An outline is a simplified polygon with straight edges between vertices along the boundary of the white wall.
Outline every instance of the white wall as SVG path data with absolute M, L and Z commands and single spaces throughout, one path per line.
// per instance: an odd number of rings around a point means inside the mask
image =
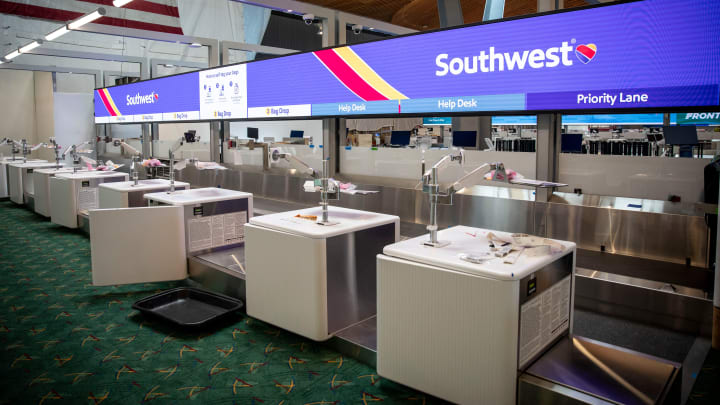
M 55 73 L 55 82 L 56 84 L 55 91 L 62 93 L 84 93 L 91 94 L 96 87 L 95 82 L 95 77 L 92 75 L 67 73 Z
M 36 134 L 35 107 L 35 88 L 33 72 L 9 70 L 0 70 L 0 123 L 0 138 L 11 138 L 16 140 L 27 139 L 30 143 L 34 142 Z M 4 155 L 11 155 L 9 146 L 2 146 L 0 152 Z
M 69 93 L 54 93 L 54 131 L 57 142 L 62 146 L 63 150 L 69 146 L 90 140 L 94 140 L 95 136 L 95 127 L 93 121 L 93 111 L 94 107 L 92 94 Z M 66 155 L 66 162 L 72 165 L 72 157 Z M 95 148 L 95 143 L 93 142 L 89 148 Z
M 48 72 L 34 72 L 34 87 L 35 109 L 34 120 L 35 118 L 36 135 L 33 143 L 44 143 L 49 144 L 55 133 L 54 124 L 54 98 L 52 73 Z M 42 148 L 33 153 L 34 157 L 50 161 L 53 161 L 55 155 L 53 149 Z
M 254 121 L 232 122 L 230 125 L 230 136 L 234 138 L 247 139 L 247 127 L 253 127 L 258 128 L 260 142 L 266 137 L 274 137 L 276 142 L 280 142 L 285 137 L 290 137 L 290 130 L 303 130 L 305 138 L 312 137 L 314 145 L 319 145 L 323 144 L 323 133 L 322 120 L 293 120 L 289 121 Z

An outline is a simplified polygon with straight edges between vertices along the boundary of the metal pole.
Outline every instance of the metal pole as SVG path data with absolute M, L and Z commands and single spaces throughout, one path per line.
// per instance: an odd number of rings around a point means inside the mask
M 169 151 L 169 161 L 170 165 L 169 169 L 169 173 L 170 189 L 168 193 L 173 193 L 175 190 L 175 185 L 174 178 L 175 180 L 174 171 L 174 165 L 175 163 L 174 154 L 171 148 Z
M 716 240 L 716 255 L 714 280 L 713 301 L 713 316 L 712 339 L 712 347 L 717 350 L 720 350 L 720 271 L 718 268 L 718 260 L 720 257 L 720 215 L 718 215 L 718 227 L 716 232 L 718 232 Z
M 438 176 L 438 168 L 434 166 L 431 170 L 431 174 L 430 197 L 430 223 L 427 227 L 427 229 L 430 233 L 430 243 L 434 246 L 438 245 L 437 232 L 438 228 L 437 219 L 438 191 L 439 191 Z
M 323 176 L 322 174 L 321 183 L 322 187 L 321 194 L 321 201 L 320 205 L 322 206 L 322 223 L 329 223 L 329 214 L 328 209 L 329 201 L 328 192 L 329 182 L 328 178 L 329 172 L 329 159 L 323 159 L 322 164 Z

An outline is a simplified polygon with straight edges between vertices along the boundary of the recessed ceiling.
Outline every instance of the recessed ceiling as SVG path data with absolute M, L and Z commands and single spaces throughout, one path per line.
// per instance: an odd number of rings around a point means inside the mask
M 437 6 L 437 0 L 303 0 L 305 2 L 399 25 L 418 30 L 423 30 L 439 28 L 439 20 Z M 510 17 L 534 13 L 537 9 L 537 0 L 506 0 L 504 17 Z M 482 21 L 485 4 L 485 0 L 461 0 L 464 22 L 471 23 Z M 565 8 L 584 6 L 594 2 L 586 0 L 564 0 Z

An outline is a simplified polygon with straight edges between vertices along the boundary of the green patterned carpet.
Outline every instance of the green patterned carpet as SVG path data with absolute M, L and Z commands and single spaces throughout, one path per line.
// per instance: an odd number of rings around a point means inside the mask
M 418 404 L 431 403 L 430 398 L 377 376 L 374 369 L 313 342 L 244 316 L 205 334 L 181 333 L 162 323 L 146 319 L 130 307 L 138 299 L 178 285 L 171 283 L 96 288 L 91 285 L 90 245 L 86 235 L 57 226 L 27 210 L 8 202 L 0 202 L 0 369 L 2 377 L 0 403 L 64 404 L 135 403 L 155 402 L 167 404 L 183 402 L 242 404 L 354 404 L 387 403 Z

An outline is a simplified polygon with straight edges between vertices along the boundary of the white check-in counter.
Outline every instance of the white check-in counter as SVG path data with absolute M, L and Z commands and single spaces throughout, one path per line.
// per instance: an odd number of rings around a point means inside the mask
M 58 174 L 50 179 L 51 209 L 51 222 L 71 228 L 78 228 L 78 217 L 82 212 L 99 208 L 99 184 L 110 182 L 127 181 L 129 177 L 127 173 L 108 171 L 87 171 L 89 172 L 65 173 Z
M 73 173 L 75 169 L 71 168 L 62 167 L 58 169 L 54 167 L 52 168 L 37 169 L 33 172 L 34 194 L 34 208 L 35 212 L 49 218 L 51 215 L 51 205 L 50 182 L 50 178 L 62 173 Z
M 0 198 L 9 198 L 8 171 L 8 165 L 11 163 L 22 163 L 24 158 L 15 156 L 17 157 L 4 157 L 0 158 Z M 45 160 L 31 159 L 27 159 L 27 162 L 46 162 Z
M 329 217 L 336 225 L 320 225 L 315 220 L 323 215 L 319 207 L 254 217 L 246 227 L 246 290 L 248 315 L 317 341 L 324 341 L 340 331 L 374 316 L 376 312 L 376 287 L 375 256 L 382 252 L 382 247 L 399 240 L 399 217 L 395 216 L 330 206 Z
M 48 162 L 28 162 L 24 163 L 12 163 L 8 164 L 8 188 L 10 200 L 17 204 L 24 204 L 26 191 L 30 195 L 34 194 L 34 185 L 32 175 L 33 171 L 37 169 L 48 168 L 54 167 L 57 164 Z
M 569 332 L 572 318 L 573 299 L 575 243 L 551 240 L 557 248 L 539 254 L 526 250 L 511 265 L 502 257 L 495 257 L 489 245 L 488 230 L 461 226 L 456 226 L 438 232 L 438 240 L 451 242 L 448 246 L 437 248 L 424 245 L 427 235 L 386 246 L 378 259 L 377 369 L 379 375 L 455 403 L 466 404 L 516 404 L 517 374 Z M 460 258 L 464 253 L 488 259 L 482 263 L 473 263 Z M 508 233 L 492 232 L 505 240 L 512 239 Z
M 147 202 L 144 198 L 145 194 L 166 191 L 170 190 L 170 181 L 165 179 L 149 179 L 145 180 L 139 180 L 137 185 L 132 181 L 106 183 L 99 185 L 99 208 L 103 209 L 108 208 L 130 208 L 147 206 Z M 185 182 L 175 181 L 175 188 L 177 191 L 191 188 L 190 184 Z
M 240 270 L 214 266 L 211 270 L 228 276 L 221 286 L 205 283 L 202 277 L 208 274 L 194 274 L 187 260 L 204 255 L 225 255 L 238 254 L 241 261 L 245 237 L 243 227 L 252 215 L 252 194 L 234 190 L 215 188 L 177 190 L 171 193 L 165 191 L 143 194 L 149 206 L 130 208 L 106 208 L 89 211 L 93 285 L 107 285 L 179 280 L 189 276 L 205 288 L 236 297 L 243 295 L 238 291 L 228 290 L 227 285 L 238 280 L 244 284 L 244 275 Z M 120 183 L 118 188 L 123 189 L 128 186 Z M 107 229 L 116 229 L 117 233 L 110 233 Z

